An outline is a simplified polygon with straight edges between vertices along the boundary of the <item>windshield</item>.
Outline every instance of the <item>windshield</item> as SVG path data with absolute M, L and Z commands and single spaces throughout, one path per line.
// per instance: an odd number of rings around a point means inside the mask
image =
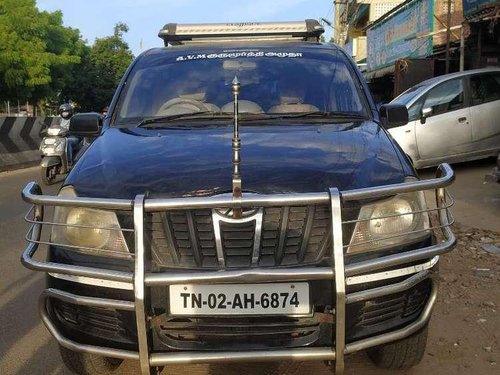
M 417 85 L 407 90 L 394 99 L 391 103 L 398 104 L 402 104 L 408 106 L 408 103 L 413 100 L 416 96 L 420 95 L 427 87 L 426 85 Z
M 146 119 L 173 116 L 186 113 L 199 114 L 233 114 L 233 97 L 230 85 L 236 75 L 241 84 L 239 109 L 241 114 L 268 114 L 272 115 L 329 112 L 363 115 L 367 113 L 360 95 L 360 91 L 353 78 L 354 73 L 344 56 L 337 51 L 289 51 L 265 48 L 252 50 L 210 51 L 194 54 L 186 54 L 186 50 L 181 50 L 176 53 L 158 53 L 141 57 L 128 79 L 115 112 L 115 125 L 126 124 L 136 124 Z

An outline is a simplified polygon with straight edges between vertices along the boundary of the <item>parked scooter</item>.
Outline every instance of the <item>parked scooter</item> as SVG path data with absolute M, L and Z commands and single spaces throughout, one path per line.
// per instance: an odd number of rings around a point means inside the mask
M 41 180 L 47 185 L 54 183 L 57 175 L 68 173 L 73 165 L 74 155 L 76 155 L 78 146 L 81 141 L 77 138 L 69 135 L 69 127 L 70 119 L 73 114 L 73 110 L 70 104 L 62 104 L 59 109 L 61 120 L 60 124 L 50 126 L 47 130 L 46 136 L 43 139 L 40 146 L 40 150 L 42 153 L 42 160 L 40 164 L 41 168 Z

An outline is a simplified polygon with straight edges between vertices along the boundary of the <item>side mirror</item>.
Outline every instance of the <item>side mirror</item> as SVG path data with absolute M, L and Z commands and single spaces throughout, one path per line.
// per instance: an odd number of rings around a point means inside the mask
M 408 111 L 405 105 L 399 104 L 385 104 L 381 106 L 379 111 L 382 124 L 385 129 L 390 129 L 396 127 L 405 125 L 408 123 L 409 119 Z
M 102 124 L 103 120 L 101 115 L 97 113 L 81 113 L 75 115 L 70 119 L 70 123 L 69 130 L 70 134 L 80 137 L 95 137 L 99 135 L 102 128 Z
M 421 115 L 420 120 L 422 124 L 425 124 L 426 122 L 426 118 L 430 116 L 432 113 L 432 108 L 423 108 L 421 112 Z

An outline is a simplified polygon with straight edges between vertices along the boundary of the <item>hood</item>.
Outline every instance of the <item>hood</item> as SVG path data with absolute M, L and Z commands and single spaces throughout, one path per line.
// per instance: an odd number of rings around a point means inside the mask
M 241 128 L 241 171 L 243 191 L 259 193 L 318 192 L 333 187 L 343 190 L 402 182 L 406 174 L 411 173 L 411 167 L 401 165 L 403 159 L 382 129 L 372 122 L 359 122 L 342 124 L 294 124 L 252 125 L 244 124 Z M 79 196 L 133 199 L 135 195 L 147 192 L 155 196 L 173 197 L 199 195 L 207 195 L 230 192 L 232 187 L 232 143 L 232 126 L 228 126 L 181 129 L 110 128 L 94 142 L 79 161 L 66 180 L 66 185 L 73 185 Z

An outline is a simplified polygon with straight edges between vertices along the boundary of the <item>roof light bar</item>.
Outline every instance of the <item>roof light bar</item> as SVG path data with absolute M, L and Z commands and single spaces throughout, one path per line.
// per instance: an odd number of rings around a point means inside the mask
M 320 23 L 312 18 L 304 21 L 288 22 L 261 22 L 225 23 L 199 24 L 180 24 L 170 23 L 166 25 L 160 31 L 158 36 L 164 40 L 165 46 L 182 44 L 188 42 L 203 42 L 224 41 L 247 40 L 272 40 L 295 39 L 314 41 L 318 41 L 324 30 Z

